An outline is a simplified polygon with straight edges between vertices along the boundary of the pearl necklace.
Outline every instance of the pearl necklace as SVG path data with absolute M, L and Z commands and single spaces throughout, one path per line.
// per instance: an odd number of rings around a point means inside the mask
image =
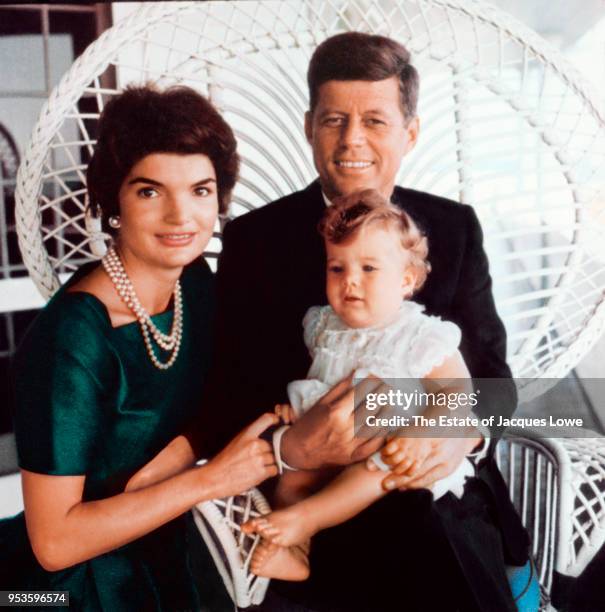
M 174 364 L 179 352 L 182 336 L 182 298 L 180 281 L 177 280 L 174 291 L 174 314 L 172 328 L 170 334 L 164 334 L 154 323 L 149 314 L 142 306 L 137 296 L 134 288 L 114 247 L 110 247 L 102 260 L 102 265 L 110 278 L 119 296 L 126 305 L 135 315 L 139 323 L 148 354 L 154 366 L 162 370 L 168 369 Z M 156 355 L 152 342 L 152 337 L 161 348 L 172 353 L 167 362 L 161 362 Z

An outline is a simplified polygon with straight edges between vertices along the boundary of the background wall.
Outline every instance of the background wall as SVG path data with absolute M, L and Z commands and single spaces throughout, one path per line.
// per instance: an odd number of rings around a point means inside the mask
M 14 217 L 14 182 L 17 165 L 26 147 L 32 130 L 43 104 L 56 84 L 78 55 L 111 24 L 111 6 L 102 4 L 94 5 L 75 4 L 35 5 L 0 5 L 0 516 L 16 511 L 21 505 L 19 477 L 12 475 L 16 470 L 16 460 L 12 435 L 11 401 L 9 379 L 10 359 L 21 336 L 43 301 L 29 279 L 18 250 Z

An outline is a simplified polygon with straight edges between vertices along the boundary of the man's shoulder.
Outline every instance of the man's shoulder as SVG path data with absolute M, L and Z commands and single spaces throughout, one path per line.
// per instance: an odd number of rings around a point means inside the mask
M 428 193 L 407 188 L 395 187 L 393 201 L 409 213 L 424 231 L 430 234 L 436 232 L 450 234 L 453 227 L 466 233 L 475 234 L 480 226 L 475 212 L 472 206 L 460 203 L 447 198 Z
M 405 209 L 406 205 L 414 207 L 430 207 L 434 210 L 451 214 L 456 214 L 467 215 L 473 211 L 472 206 L 465 204 L 437 195 L 413 189 L 396 186 L 394 190 L 394 201 Z
M 309 200 L 321 198 L 321 191 L 315 182 L 304 189 L 285 196 L 246 213 L 229 222 L 228 225 L 230 232 L 243 232 L 247 233 L 251 231 L 257 232 L 263 229 L 270 231 L 276 227 L 283 227 L 286 222 L 290 223 L 294 222 L 298 216 L 305 214 L 309 207 Z

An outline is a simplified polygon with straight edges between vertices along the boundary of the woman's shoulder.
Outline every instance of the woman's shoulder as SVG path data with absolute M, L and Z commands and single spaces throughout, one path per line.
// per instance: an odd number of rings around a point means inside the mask
M 69 291 L 62 287 L 52 299 L 40 313 L 38 317 L 34 322 L 34 328 L 38 328 L 41 332 L 49 331 L 56 335 L 61 335 L 68 339 L 75 334 L 88 334 L 92 336 L 100 334 L 112 328 L 106 307 L 101 300 L 90 292 L 80 291 Z
M 79 331 L 88 331 L 94 334 L 99 333 L 111 328 L 111 322 L 102 292 L 98 290 L 99 280 L 104 274 L 98 262 L 91 262 L 79 268 L 73 275 L 55 294 L 40 313 L 34 324 L 44 330 L 51 323 L 58 329 L 70 328 Z
M 67 354 L 77 357 L 81 357 L 83 361 L 96 363 L 101 355 L 106 351 L 111 330 L 111 323 L 105 306 L 99 299 L 90 293 L 80 291 L 70 292 L 63 286 L 40 312 L 27 331 L 17 353 L 17 363 L 22 362 L 24 355 L 36 355 L 40 358 L 54 361 Z

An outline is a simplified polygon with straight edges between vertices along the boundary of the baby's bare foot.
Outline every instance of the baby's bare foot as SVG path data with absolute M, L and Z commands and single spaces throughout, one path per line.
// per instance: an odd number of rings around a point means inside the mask
M 250 569 L 255 575 L 263 577 L 292 581 L 302 581 L 307 579 L 309 575 L 309 567 L 308 558 L 302 547 L 296 546 L 285 548 L 277 545 L 267 540 L 261 540 L 254 553 L 251 562 Z
M 300 510 L 300 505 L 295 505 L 282 510 L 278 510 L 258 518 L 250 520 L 242 526 L 242 530 L 246 533 L 258 533 L 265 539 L 273 543 L 283 547 L 288 547 L 302 544 L 310 539 L 317 531 L 317 529 L 310 517 Z

